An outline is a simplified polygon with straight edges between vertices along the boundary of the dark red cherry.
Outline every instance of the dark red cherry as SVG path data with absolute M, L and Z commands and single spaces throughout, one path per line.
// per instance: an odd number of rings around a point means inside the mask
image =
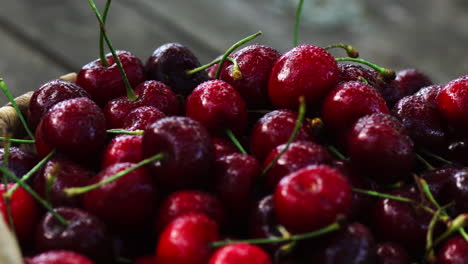
M 368 83 L 378 91 L 380 91 L 382 86 L 385 85 L 384 81 L 379 77 L 379 73 L 373 69 L 369 68 L 365 68 L 359 65 L 355 64 L 342 63 L 338 65 L 340 72 L 339 82 L 342 83 L 342 82 L 361 81 L 363 77 Z
M 143 223 L 147 223 L 154 212 L 156 200 L 156 189 L 152 178 L 146 172 L 145 168 L 139 168 L 114 181 L 84 194 L 83 199 L 84 208 L 102 219 L 107 223 L 114 226 L 130 228 L 137 227 Z M 116 163 L 106 168 L 90 181 L 89 185 L 95 184 L 135 165 L 134 163 Z
M 237 264 L 241 263 L 258 264 L 271 264 L 272 262 L 266 252 L 260 248 L 256 246 L 245 243 L 238 243 L 225 246 L 216 250 L 211 257 L 208 264 Z
M 423 100 L 433 105 L 436 105 L 437 107 L 437 97 L 440 92 L 443 88 L 443 86 L 441 85 L 432 85 L 430 86 L 424 87 L 422 88 L 417 92 L 413 95 L 423 98 Z
M 437 97 L 437 103 L 439 110 L 444 118 L 453 126 L 461 129 L 468 132 L 468 76 L 465 76 L 450 82 L 442 89 Z
M 452 174 L 447 184 L 446 196 L 450 200 L 455 202 L 455 208 L 458 213 L 468 213 L 468 202 L 467 204 L 468 196 L 468 168 L 464 168 L 457 171 L 456 173 Z
M 155 262 L 155 257 L 151 255 L 146 255 L 148 256 L 144 256 L 140 257 L 132 262 L 132 264 L 154 264 Z
M 47 251 L 33 257 L 26 262 L 28 264 L 95 264 L 91 260 L 84 256 L 77 253 L 71 251 L 61 250 L 53 250 L 51 251 Z
M 390 242 L 387 242 L 383 243 L 379 243 L 377 246 L 377 264 L 408 264 L 412 263 L 410 258 L 406 250 L 398 244 Z
M 400 90 L 403 97 L 414 94 L 415 93 L 422 88 L 429 86 L 434 84 L 427 75 L 416 69 L 405 69 L 397 72 L 394 82 L 397 82 Z
M 67 197 L 64 192 L 64 188 L 79 187 L 86 186 L 91 178 L 95 175 L 93 172 L 88 170 L 73 162 L 62 158 L 53 158 L 44 165 L 34 179 L 34 190 L 55 207 L 64 206 L 77 207 L 81 207 L 81 197 Z
M 437 259 L 439 264 L 464 264 L 468 263 L 468 242 L 461 236 L 457 236 L 452 238 L 443 244 L 442 248 L 439 250 Z
M 226 139 L 217 137 L 213 137 L 212 140 L 214 145 L 215 155 L 216 159 L 217 159 L 225 155 L 226 155 L 238 152 L 238 150 L 232 142 Z
M 454 179 L 454 175 L 460 171 L 460 168 L 453 166 L 448 166 L 444 167 L 438 168 L 432 170 L 427 171 L 421 175 L 426 181 L 429 186 L 430 190 L 432 194 L 439 203 L 440 204 L 446 204 L 452 201 L 451 193 L 448 190 L 448 186 L 450 182 Z
M 123 121 L 123 129 L 131 131 L 140 130 L 144 130 L 148 128 L 151 124 L 167 116 L 162 112 L 156 108 L 152 106 L 143 106 L 134 109 L 127 114 Z
M 268 89 L 268 83 L 271 71 L 276 61 L 281 55 L 278 51 L 270 47 L 256 44 L 248 46 L 234 53 L 231 56 L 237 63 L 242 74 L 242 78 L 237 80 L 231 76 L 231 72 L 233 65 L 231 62 L 225 62 L 220 77 L 220 79 L 225 81 L 232 85 L 240 94 L 247 104 L 248 108 L 259 108 L 269 106 Z
M 104 224 L 96 217 L 85 211 L 75 208 L 59 207 L 54 210 L 68 222 L 67 227 L 60 223 L 49 211 L 41 220 L 36 230 L 36 249 L 41 252 L 51 250 L 70 250 L 84 255 L 96 261 L 105 261 L 111 258 L 111 254 L 110 237 Z
M 197 86 L 187 99 L 186 104 L 186 116 L 198 121 L 206 127 L 211 133 L 223 133 L 226 128 L 230 129 L 235 133 L 239 135 L 243 134 L 247 126 L 247 117 L 246 104 L 237 91 L 229 84 L 220 80 L 211 80 L 203 83 Z
M 123 162 L 127 162 L 138 163 L 143 159 L 142 148 L 143 135 L 121 135 L 114 138 L 108 145 L 104 151 L 102 163 L 101 167 L 105 168 L 113 164 Z
M 308 141 L 296 141 L 291 143 L 289 147 L 267 172 L 264 176 L 264 180 L 269 190 L 273 190 L 281 179 L 290 173 L 310 165 L 330 165 L 333 159 L 325 148 L 315 143 Z M 263 163 L 263 169 L 265 169 L 287 145 L 283 144 L 276 147 L 267 157 Z
M 468 165 L 468 136 L 452 136 L 447 145 L 445 150 L 446 156 L 449 160 L 465 165 Z
M 264 160 L 271 151 L 278 145 L 286 143 L 294 129 L 299 113 L 288 110 L 276 110 L 271 112 L 270 112 L 257 121 L 252 129 L 250 139 L 250 148 L 254 156 L 258 158 L 260 161 Z M 314 137 L 312 131 L 306 123 L 305 121 L 297 133 L 296 140 L 306 140 L 313 141 Z
M 305 96 L 308 108 L 315 108 L 330 90 L 337 84 L 339 77 L 339 70 L 334 57 L 324 49 L 316 46 L 308 45 L 300 45 L 285 53 L 278 59 L 273 68 L 270 77 L 268 87 L 268 91 L 271 102 L 278 108 L 282 108 L 297 109 L 299 104 L 299 96 Z
M 101 64 L 100 59 L 91 62 L 84 66 L 79 72 L 77 76 L 76 84 L 85 89 L 90 94 L 92 99 L 100 106 L 104 106 L 109 100 L 126 94 L 126 88 L 117 65 L 114 60 L 113 56 L 109 52 L 106 57 L 109 66 L 105 67 Z M 131 86 L 134 87 L 143 82 L 145 78 L 143 65 L 141 61 L 131 53 L 126 51 L 117 51 L 117 55 L 122 63 L 124 69 Z
M 35 200 L 27 191 L 20 187 L 13 192 L 10 203 L 11 216 L 12 216 L 15 229 L 15 233 L 19 241 L 24 244 L 30 242 L 30 241 L 35 229 L 35 225 L 37 224 L 39 216 L 39 209 L 37 204 Z M 10 224 L 8 217 L 6 204 L 3 195 L 5 192 L 5 188 L 4 184 L 0 184 L 0 196 L 2 196 L 2 199 L 0 199 L 0 212 L 3 216 L 3 219 L 8 226 Z M 12 189 L 13 184 L 11 182 L 8 186 L 8 190 Z
M 110 100 L 103 109 L 106 119 L 108 128 L 123 128 L 126 116 L 133 110 L 142 106 L 153 106 L 168 116 L 180 114 L 180 104 L 176 97 L 176 96 L 168 86 L 161 82 L 155 81 L 147 81 L 142 83 L 135 88 L 135 92 L 138 97 L 135 101 L 129 101 L 128 97 L 124 96 Z
M 279 224 L 277 220 L 274 208 L 274 203 L 272 195 L 268 195 L 256 203 L 251 215 L 249 223 L 249 231 L 250 235 L 254 238 L 271 238 L 281 236 L 278 229 Z
M 60 102 L 51 108 L 47 114 L 43 118 L 35 134 L 40 133 L 43 142 L 56 150 L 76 159 L 91 159 L 99 153 L 104 146 L 106 137 L 106 131 L 105 118 L 100 108 L 94 102 L 87 98 L 81 97 Z M 42 152 L 38 148 L 38 155 Z
M 49 109 L 57 103 L 66 100 L 74 98 L 83 97 L 90 97 L 90 95 L 82 88 L 73 83 L 65 81 L 59 80 L 53 80 L 43 85 L 34 92 L 30 100 L 28 111 L 28 118 L 29 124 L 32 129 L 35 129 L 39 123 L 41 119 Z
M 40 122 L 36 129 L 35 134 L 35 144 L 34 144 L 37 155 L 37 156 L 42 158 L 47 156 L 48 154 L 54 150 L 53 147 L 45 142 L 45 137 L 44 132 L 42 127 L 44 123 Z
M 186 96 L 191 93 L 194 88 L 201 83 L 205 82 L 209 79 L 207 73 L 204 71 L 200 71 L 194 74 L 188 75 L 185 71 L 200 67 L 200 63 L 194 54 L 186 47 L 177 43 L 169 43 L 164 45 L 163 45 L 156 49 L 146 63 L 145 68 L 148 79 L 160 81 L 170 86 L 176 94 L 182 94 Z
M 173 220 L 163 231 L 156 246 L 155 263 L 162 264 L 206 264 L 211 256 L 213 249 L 209 247 L 209 243 L 219 240 L 218 227 L 216 223 L 203 214 L 187 214 L 179 217 Z
M 165 199 L 161 205 L 158 213 L 156 216 L 155 227 L 158 232 L 163 230 L 171 221 L 180 216 L 192 213 L 204 214 L 216 222 L 219 226 L 223 226 L 226 219 L 226 213 L 223 205 L 218 198 L 209 193 L 198 191 L 180 191 L 173 193 Z
M 361 117 L 375 113 L 389 113 L 386 103 L 377 90 L 368 84 L 358 81 L 339 83 L 326 97 L 323 103 L 321 113 L 326 126 L 332 130 L 337 132 L 347 130 Z
M 161 183 L 172 188 L 187 188 L 206 185 L 209 178 L 210 170 L 214 162 L 214 147 L 208 132 L 199 122 L 186 117 L 166 117 L 153 124 L 145 131 L 143 139 L 143 154 L 145 159 L 160 153 L 164 153 L 164 159 L 153 163 L 149 166 L 153 174 L 157 179 Z
M 317 165 L 304 168 L 290 174 L 282 179 L 277 186 L 274 195 L 274 204 L 277 218 L 282 225 L 291 232 L 298 233 L 310 232 L 330 224 L 337 219 L 338 216 L 346 214 L 351 203 L 351 189 L 349 184 L 339 171 L 324 165 Z
M 19 178 L 23 176 L 33 168 L 39 161 L 38 157 L 34 153 L 26 151 L 17 147 L 10 147 L 9 150 L 8 167 L 11 171 L 13 173 Z M 3 165 L 4 157 L 4 148 L 0 148 L 0 164 Z
M 369 177 L 380 183 L 393 183 L 405 177 L 410 171 L 414 165 L 415 157 L 412 141 L 407 134 L 402 124 L 395 118 L 386 114 L 372 114 L 359 119 L 352 129 L 348 138 L 347 145 L 348 152 L 352 162 L 358 167 Z

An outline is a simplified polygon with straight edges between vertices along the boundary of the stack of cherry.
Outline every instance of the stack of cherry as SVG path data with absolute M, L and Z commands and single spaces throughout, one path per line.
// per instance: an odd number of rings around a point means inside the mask
M 36 155 L 15 147 L 9 148 L 8 167 L 13 175 L 8 186 L 15 189 L 9 201 L 9 211 L 3 198 L 0 202 L 5 221 L 11 224 L 29 264 L 66 263 L 202 264 L 283 263 L 410 263 L 424 261 L 435 263 L 468 263 L 468 244 L 463 226 L 468 222 L 468 170 L 462 166 L 468 165 L 468 77 L 459 78 L 444 85 L 434 85 L 427 76 L 416 70 L 402 70 L 395 75 L 390 71 L 368 63 L 372 68 L 338 62 L 327 50 L 311 45 L 300 45 L 283 54 L 270 47 L 253 44 L 232 54 L 217 73 L 218 63 L 206 70 L 190 71 L 200 66 L 197 58 L 181 44 L 166 44 L 156 50 L 145 65 L 130 52 L 117 52 L 127 78 L 125 82 L 113 57 L 108 54 L 105 65 L 99 59 L 86 65 L 78 73 L 76 84 L 58 80 L 51 81 L 36 90 L 30 102 L 28 122 L 35 135 Z M 20 188 L 14 180 L 22 177 Z M 30 193 L 36 193 L 43 199 L 39 200 Z

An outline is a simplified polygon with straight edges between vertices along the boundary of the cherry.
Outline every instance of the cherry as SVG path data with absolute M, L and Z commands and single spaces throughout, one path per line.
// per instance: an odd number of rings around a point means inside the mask
M 206 127 L 210 132 L 215 133 L 223 132 L 227 128 L 231 130 L 238 135 L 243 134 L 247 126 L 247 117 L 246 104 L 237 91 L 229 84 L 220 80 L 211 80 L 203 83 L 197 86 L 187 99 L 186 104 L 186 116 L 198 121 Z
M 214 147 L 207 130 L 198 122 L 186 117 L 166 117 L 151 125 L 145 132 L 143 138 L 143 157 L 147 158 L 159 153 L 164 153 L 164 159 L 150 164 L 150 169 L 157 179 L 163 184 L 173 188 L 188 188 L 196 186 L 202 186 L 207 184 L 209 173 L 214 161 Z
M 37 204 L 33 197 L 21 187 L 14 191 L 9 203 L 10 205 L 11 216 L 13 220 L 14 228 L 15 233 L 19 241 L 23 243 L 28 243 L 34 231 L 35 225 L 38 221 L 39 215 L 39 209 Z M 10 223 L 8 216 L 8 212 L 6 203 L 3 197 L 0 201 L 0 211 L 3 216 L 5 223 Z M 3 196 L 5 193 L 5 185 L 0 184 L 0 196 Z M 8 185 L 8 191 L 12 188 L 14 184 L 10 183 Z
M 278 145 L 286 143 L 294 129 L 298 117 L 298 113 L 288 110 L 277 110 L 270 112 L 257 121 L 252 129 L 250 139 L 250 148 L 254 156 L 263 161 L 271 151 Z M 304 121 L 303 124 L 297 133 L 296 140 L 306 140 L 313 141 L 314 137 L 312 131 Z
M 390 242 L 384 242 L 386 243 L 381 243 L 377 244 L 377 264 L 408 264 L 412 263 L 410 258 L 408 254 L 405 249 L 398 244 Z
M 139 97 L 135 100 L 130 100 L 125 96 L 120 97 L 110 100 L 105 106 L 103 111 L 106 117 L 107 125 L 108 128 L 122 128 L 124 125 L 124 120 L 131 110 L 143 106 L 153 106 L 168 116 L 180 114 L 180 106 L 176 96 L 169 87 L 161 82 L 155 81 L 147 81 L 142 83 L 135 88 L 135 94 Z
M 279 224 L 275 214 L 273 197 L 272 195 L 268 195 L 256 203 L 251 215 L 249 225 L 250 235 L 255 238 L 271 238 L 280 236 L 279 231 L 277 228 Z
M 238 152 L 237 148 L 232 143 L 232 142 L 226 139 L 217 137 L 213 137 L 212 140 L 214 145 L 215 155 L 216 159 L 226 155 Z
M 468 168 L 464 168 L 457 171 L 456 173 L 452 174 L 447 184 L 447 193 L 446 197 L 455 202 L 455 207 L 458 213 L 468 213 L 468 203 L 466 202 L 468 198 Z
M 35 129 L 39 123 L 42 117 L 46 114 L 49 109 L 59 102 L 70 99 L 74 98 L 83 97 L 90 97 L 90 95 L 82 88 L 73 83 L 65 81 L 59 80 L 54 80 L 46 83 L 36 90 L 31 97 L 28 109 L 29 124 L 32 129 Z
M 147 77 L 148 79 L 160 81 L 170 86 L 175 93 L 186 96 L 191 93 L 196 86 L 208 80 L 208 75 L 204 70 L 190 75 L 186 74 L 186 71 L 199 67 L 200 63 L 194 54 L 186 47 L 177 43 L 169 43 L 164 45 L 163 45 L 156 49 L 147 61 L 145 68 Z
M 439 251 L 437 259 L 439 264 L 464 264 L 468 263 L 468 242 L 462 236 L 457 236 L 452 238 L 446 242 Z
M 325 148 L 315 143 L 308 141 L 297 141 L 290 144 L 289 147 L 266 173 L 264 179 L 268 189 L 273 190 L 282 178 L 292 172 L 310 165 L 331 165 L 333 159 Z M 270 153 L 264 161 L 263 168 L 265 169 L 287 145 L 283 144 L 278 146 L 273 150 Z
M 155 262 L 155 257 L 151 255 L 146 255 L 148 256 L 143 256 L 133 261 L 132 264 L 154 264 Z
M 457 128 L 467 131 L 468 129 L 468 76 L 464 76 L 450 82 L 442 89 L 437 97 L 437 105 L 443 117 L 452 125 Z
M 116 137 L 109 143 L 104 151 L 102 163 L 101 167 L 105 168 L 113 164 L 123 162 L 130 162 L 135 163 L 139 162 L 143 160 L 142 147 L 143 135 L 121 135 Z
M 207 243 L 213 242 L 219 239 L 218 228 L 216 223 L 203 214 L 188 214 L 176 218 L 166 227 L 160 236 L 156 249 L 155 262 L 159 264 L 202 264 L 207 263 L 210 257 L 212 250 Z
M 261 108 L 269 105 L 268 90 L 268 81 L 274 64 L 281 55 L 278 51 L 270 47 L 256 44 L 254 45 L 248 46 L 236 52 L 231 56 L 237 63 L 242 74 L 242 78 L 238 79 L 232 77 L 231 72 L 233 65 L 232 63 L 225 63 L 221 72 L 220 79 L 225 81 L 232 85 L 240 94 L 247 104 L 248 108 Z
M 119 227 L 133 228 L 146 222 L 152 215 L 155 209 L 156 191 L 153 180 L 142 167 L 131 172 L 116 180 L 84 194 L 83 199 L 84 208 L 104 220 L 107 223 Z M 135 164 L 127 162 L 113 164 L 106 168 L 90 181 L 89 185 L 95 184 L 133 166 Z
M 336 170 L 330 167 L 323 165 L 317 165 L 304 168 L 290 174 L 282 179 L 277 186 L 274 195 L 274 204 L 277 218 L 282 225 L 288 230 L 294 233 L 299 233 L 310 232 L 330 224 L 338 218 L 338 216 L 346 214 L 351 203 L 351 190 L 349 184 L 341 174 Z
M 455 174 L 461 170 L 457 167 L 453 166 L 448 166 L 444 167 L 431 170 L 426 172 L 421 175 L 426 181 L 429 186 L 431 193 L 439 204 L 445 204 L 451 202 L 451 196 L 447 188 L 449 183 L 453 179 Z
M 216 250 L 209 260 L 208 264 L 236 264 L 240 263 L 263 264 L 271 264 L 272 262 L 267 254 L 260 248 L 256 246 L 245 243 L 238 243 L 225 246 Z
M 404 97 L 415 93 L 422 88 L 428 86 L 433 85 L 433 83 L 428 76 L 418 70 L 414 69 L 405 69 L 397 72 L 394 82 L 398 83 L 398 87 L 400 91 L 401 96 Z
M 106 136 L 105 123 L 105 118 L 101 110 L 94 102 L 87 98 L 81 97 L 60 102 L 53 106 L 43 118 L 36 132 L 36 136 L 42 139 L 45 145 L 49 145 L 49 148 L 55 148 L 68 156 L 78 159 L 90 159 L 98 153 L 104 145 Z M 36 146 L 39 155 L 43 154 L 41 146 Z
M 131 131 L 141 130 L 145 130 L 147 128 L 153 123 L 167 116 L 162 112 L 156 108 L 152 106 L 143 106 L 134 109 L 127 114 L 123 121 L 123 129 Z
M 352 129 L 348 138 L 347 146 L 348 152 L 352 162 L 364 172 L 367 176 L 380 183 L 393 183 L 403 178 L 409 173 L 413 166 L 415 160 L 415 156 L 412 142 L 401 123 L 396 119 L 389 115 L 379 113 L 362 117 L 356 123 Z
M 84 256 L 77 253 L 71 251 L 61 250 L 51 250 L 53 251 L 48 251 L 35 256 L 26 262 L 28 264 L 95 264 L 91 260 Z
M 466 165 L 468 164 L 468 137 L 460 136 L 462 137 L 456 136 L 451 136 L 453 137 L 449 140 L 448 145 L 445 150 L 447 156 L 450 160 Z
M 278 59 L 273 68 L 270 77 L 268 87 L 268 91 L 271 102 L 278 108 L 284 108 L 297 109 L 299 103 L 298 98 L 301 96 L 305 96 L 307 106 L 310 108 L 316 107 L 326 94 L 337 84 L 339 76 L 339 70 L 336 62 L 333 56 L 325 50 L 316 46 L 308 45 L 300 45 L 285 53 Z
M 90 179 L 94 176 L 93 172 L 88 170 L 73 162 L 63 158 L 53 158 L 46 163 L 37 174 L 34 180 L 34 188 L 36 192 L 51 203 L 54 207 L 62 206 L 81 207 L 81 199 L 77 197 L 67 197 L 63 192 L 64 189 L 70 187 L 77 187 L 86 186 Z
M 440 92 L 443 88 L 443 86 L 441 85 L 429 85 L 431 86 L 424 87 L 422 88 L 413 95 L 418 96 L 422 98 L 422 99 L 430 104 L 438 106 L 437 105 L 437 97 Z
M 38 251 L 57 250 L 70 250 L 84 255 L 96 261 L 100 260 L 105 261 L 110 258 L 111 254 L 110 237 L 104 224 L 96 217 L 85 211 L 75 208 L 59 207 L 54 210 L 68 221 L 68 225 L 64 226 L 49 212 L 43 217 L 38 226 L 36 232 L 36 247 Z
M 38 157 L 34 153 L 26 151 L 17 147 L 10 147 L 9 150 L 8 167 L 14 174 L 20 178 L 32 169 L 39 161 Z M 0 147 L 0 164 L 3 164 L 4 159 L 5 149 Z
M 125 95 L 126 91 L 126 88 L 117 64 L 110 53 L 106 55 L 107 62 L 109 66 L 103 66 L 100 60 L 98 59 L 87 64 L 80 70 L 77 76 L 76 84 L 86 90 L 91 96 L 91 97 L 98 105 L 103 106 L 110 100 L 117 97 Z M 121 62 L 130 84 L 133 88 L 145 80 L 143 65 L 139 59 L 129 52 L 125 51 L 117 51 L 117 55 Z
M 375 113 L 389 113 L 385 100 L 381 96 L 371 85 L 358 81 L 352 81 L 339 84 L 326 97 L 322 106 L 322 117 L 325 125 L 335 132 L 347 130 L 361 117 Z
M 362 78 L 378 91 L 381 91 L 382 87 L 387 84 L 379 77 L 379 73 L 373 69 L 369 68 L 365 68 L 356 64 L 352 64 L 344 63 L 338 65 L 340 71 L 339 80 L 340 83 L 346 82 L 357 81 L 363 81 Z
M 161 205 L 158 213 L 156 217 L 155 226 L 157 231 L 162 231 L 171 221 L 180 216 L 192 213 L 204 214 L 216 222 L 219 226 L 223 226 L 226 219 L 226 213 L 223 205 L 218 198 L 209 193 L 198 191 L 178 191 L 173 193 L 165 199 Z

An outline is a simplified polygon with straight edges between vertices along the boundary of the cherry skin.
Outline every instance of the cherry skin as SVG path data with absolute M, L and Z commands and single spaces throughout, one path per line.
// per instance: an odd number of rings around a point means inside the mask
M 362 117 L 356 122 L 349 135 L 347 145 L 348 152 L 352 162 L 366 175 L 379 183 L 393 183 L 403 178 L 409 173 L 413 166 L 415 159 L 412 140 L 410 139 L 401 123 L 396 119 L 389 115 L 379 113 Z
M 446 197 L 448 197 L 450 201 L 455 201 L 455 208 L 458 213 L 468 213 L 468 206 L 467 202 L 468 196 L 468 168 L 463 168 L 452 174 L 447 184 L 446 194 L 447 193 Z
M 237 80 L 231 76 L 231 72 L 233 65 L 232 63 L 227 61 L 223 64 L 223 68 L 221 72 L 220 79 L 225 81 L 232 85 L 240 94 L 247 104 L 248 108 L 261 108 L 269 105 L 268 90 L 268 83 L 270 74 L 275 63 L 281 55 L 278 51 L 270 47 L 256 44 L 254 45 L 248 46 L 236 52 L 231 56 L 237 63 L 242 74 L 242 78 Z
M 268 93 L 271 101 L 275 107 L 282 108 L 297 109 L 300 95 L 305 97 L 308 108 L 314 108 L 333 87 L 337 84 L 339 76 L 339 70 L 334 57 L 325 50 L 319 47 L 310 45 L 300 45 L 285 53 L 276 61 L 271 73 L 268 86 Z
M 142 106 L 153 106 L 168 116 L 180 114 L 180 106 L 176 96 L 168 86 L 161 82 L 155 81 L 147 81 L 142 83 L 135 88 L 135 94 L 139 97 L 133 101 L 129 101 L 128 97 L 124 96 L 110 100 L 103 109 L 106 119 L 108 128 L 122 128 L 124 125 L 124 121 L 127 115 L 133 110 Z
M 380 91 L 382 86 L 386 85 L 383 80 L 379 77 L 379 73 L 373 69 L 369 68 L 365 68 L 356 64 L 352 64 L 344 63 L 338 65 L 340 71 L 339 80 L 340 83 L 346 82 L 357 81 L 362 81 L 362 77 L 373 87 L 378 91 Z
M 246 104 L 237 91 L 229 84 L 220 80 L 211 80 L 203 83 L 197 86 L 189 96 L 186 102 L 186 116 L 198 121 L 205 126 L 212 134 L 223 133 L 226 128 L 228 128 L 238 135 L 242 135 L 247 126 L 247 115 Z
M 167 116 L 162 112 L 156 108 L 152 106 L 143 106 L 134 109 L 127 114 L 123 121 L 123 129 L 131 131 L 140 130 L 144 130 L 148 128 L 151 124 Z
M 290 173 L 310 165 L 331 165 L 333 159 L 325 148 L 315 143 L 308 141 L 296 141 L 291 143 L 289 147 L 273 165 L 264 176 L 265 182 L 269 190 L 273 190 L 281 179 Z M 263 169 L 265 169 L 277 156 L 286 146 L 286 143 L 278 146 L 268 155 L 263 164 Z
M 296 233 L 301 233 L 310 232 L 318 229 L 330 224 L 338 218 L 338 216 L 346 214 L 351 203 L 351 189 L 349 184 L 343 176 L 336 170 L 330 167 L 323 165 L 317 165 L 304 168 L 290 174 L 282 179 L 277 186 L 274 195 L 274 204 L 277 217 L 280 223 L 289 231 Z
M 84 208 L 102 219 L 108 224 L 113 226 L 130 228 L 134 228 L 147 222 L 154 212 L 156 200 L 156 189 L 152 178 L 146 172 L 144 168 L 139 168 L 112 182 L 90 191 L 84 194 L 83 199 Z M 136 164 L 127 162 L 128 163 L 116 163 L 106 168 L 90 181 L 89 185 L 95 184 L 104 180 L 122 171 L 131 167 Z
M 389 113 L 385 100 L 381 96 L 373 87 L 368 84 L 358 81 L 340 83 L 327 95 L 323 103 L 321 113 L 326 126 L 336 133 L 339 131 L 343 131 L 348 129 L 360 118 L 366 115 L 377 113 Z
M 67 226 L 62 225 L 49 211 L 41 220 L 36 230 L 35 244 L 37 250 L 41 252 L 51 250 L 70 250 L 86 256 L 95 261 L 107 261 L 111 256 L 110 237 L 104 224 L 98 218 L 83 210 L 74 208 L 60 207 L 54 210 L 68 222 Z
M 278 145 L 286 143 L 294 129 L 298 117 L 298 113 L 288 110 L 277 110 L 270 112 L 257 121 L 252 129 L 250 139 L 250 148 L 254 156 L 262 162 L 272 150 Z M 299 130 L 295 139 L 298 140 L 304 140 L 313 141 L 314 137 L 312 131 L 306 123 L 304 122 Z
M 186 96 L 191 93 L 196 86 L 208 80 L 208 75 L 204 70 L 191 75 L 186 74 L 186 71 L 199 67 L 200 63 L 194 54 L 186 47 L 177 43 L 169 43 L 164 45 L 163 45 L 156 49 L 147 61 L 145 68 L 148 79 L 160 81 L 170 86 L 175 93 Z
M 387 242 L 383 243 L 379 243 L 377 246 L 377 264 L 408 264 L 412 263 L 410 258 L 408 254 L 404 248 L 399 245 L 395 243 L 390 242 Z
M 157 154 L 163 153 L 165 159 L 149 164 L 150 170 L 160 183 L 174 189 L 197 187 L 198 186 L 204 186 L 208 183 L 210 170 L 214 162 L 214 147 L 208 132 L 199 122 L 186 117 L 166 117 L 151 125 L 145 132 L 143 138 L 143 154 L 144 158 L 148 158 Z
M 271 264 L 272 262 L 267 254 L 260 248 L 256 246 L 245 243 L 238 243 L 225 246 L 216 250 L 209 260 L 208 264 L 236 264 L 240 263 L 263 264 Z
M 143 135 L 121 135 L 112 139 L 112 140 L 107 146 L 103 154 L 103 158 L 101 167 L 105 168 L 113 164 L 123 162 L 128 162 L 137 163 L 143 160 L 142 147 Z
M 430 78 L 420 71 L 416 69 L 405 69 L 397 72 L 394 82 L 397 82 L 399 87 L 401 96 L 404 97 L 415 93 L 422 88 L 427 86 L 434 85 Z
M 90 94 L 92 99 L 100 106 L 104 106 L 109 100 L 126 94 L 126 88 L 117 65 L 114 60 L 113 56 L 109 52 L 106 57 L 109 66 L 107 68 L 101 64 L 100 59 L 91 62 L 84 66 L 79 72 L 77 76 L 76 84 L 86 90 Z M 131 86 L 134 87 L 143 82 L 145 78 L 143 65 L 141 61 L 131 53 L 126 51 L 117 51 L 117 55 L 122 63 L 125 72 Z
M 77 253 L 71 251 L 61 250 L 54 250 L 52 251 L 48 251 L 35 256 L 26 262 L 28 264 L 95 264 L 91 260 L 84 256 Z
M 50 108 L 59 102 L 70 99 L 75 98 L 82 97 L 86 97 L 90 98 L 90 95 L 82 88 L 75 84 L 66 81 L 58 80 L 54 80 L 44 84 L 34 92 L 30 100 L 28 111 L 28 117 L 29 124 L 32 129 L 35 129 L 39 123 L 41 119 Z
M 272 195 L 268 195 L 256 203 L 254 208 L 250 217 L 249 226 L 249 231 L 251 236 L 255 238 L 271 238 L 280 236 L 279 232 L 277 228 L 279 224 L 277 218 L 275 214 L 273 197 Z
M 156 247 L 155 262 L 159 264 L 203 264 L 207 263 L 212 253 L 212 248 L 209 247 L 209 243 L 219 240 L 218 227 L 216 223 L 203 214 L 187 214 L 179 217 L 173 220 L 164 230 L 160 236 Z
M 415 96 L 422 97 L 424 101 L 437 106 L 437 97 L 440 92 L 443 88 L 443 86 L 441 85 L 432 85 L 420 89 L 419 91 L 414 94 Z
M 215 151 L 215 155 L 216 159 L 226 155 L 238 152 L 238 150 L 232 142 L 226 139 L 217 137 L 213 137 L 212 139 L 214 146 Z
M 161 205 L 155 221 L 155 229 L 158 231 L 162 231 L 171 221 L 180 216 L 192 213 L 204 214 L 216 222 L 219 226 L 223 226 L 226 220 L 226 214 L 224 206 L 218 198 L 208 193 L 200 191 L 188 191 L 178 191 L 173 193 L 165 199 Z
M 437 259 L 439 264 L 464 264 L 468 263 L 468 242 L 461 236 L 455 236 L 443 244 L 442 248 L 439 251 Z
M 132 264 L 154 264 L 155 262 L 155 257 L 151 255 L 146 255 L 148 256 L 143 256 L 133 261 Z
M 437 105 L 439 110 L 442 115 L 451 125 L 464 131 L 468 131 L 468 75 L 457 79 L 450 82 L 442 89 L 437 97 Z
M 19 178 L 23 176 L 33 168 L 39 161 L 38 157 L 34 153 L 26 151 L 17 147 L 10 147 L 9 150 L 8 167 L 11 171 L 13 173 Z M 0 147 L 0 164 L 3 165 L 5 149 Z

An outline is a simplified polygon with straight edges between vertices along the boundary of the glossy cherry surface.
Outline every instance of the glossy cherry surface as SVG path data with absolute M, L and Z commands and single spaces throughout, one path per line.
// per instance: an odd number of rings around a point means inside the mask
M 382 243 L 377 244 L 377 264 L 408 264 L 412 263 L 410 258 L 406 250 L 398 244 L 390 242 L 386 242 Z
M 215 153 L 215 157 L 218 158 L 222 157 L 222 156 L 238 152 L 238 150 L 232 142 L 226 139 L 218 137 L 213 137 L 212 139 L 214 146 Z
M 241 263 L 258 264 L 271 264 L 272 262 L 266 252 L 260 248 L 256 246 L 245 243 L 238 243 L 225 246 L 216 250 L 211 257 L 208 264 L 237 264 Z
M 114 138 L 113 138 L 104 151 L 103 156 L 101 168 L 105 168 L 113 164 L 123 162 L 129 162 L 138 163 L 143 159 L 142 148 L 143 135 L 120 135 Z
M 39 161 L 38 157 L 34 153 L 26 151 L 20 148 L 16 147 L 10 147 L 9 150 L 8 167 L 16 176 L 20 178 L 32 169 Z M 0 164 L 3 165 L 5 152 L 5 148 L 0 148 Z
M 162 112 L 156 108 L 152 106 L 143 106 L 134 109 L 127 114 L 123 121 L 123 129 L 131 131 L 140 130 L 144 130 L 148 128 L 151 124 L 167 116 Z
M 437 103 L 439 110 L 445 119 L 452 125 L 465 131 L 468 131 L 468 76 L 465 76 L 450 82 L 442 89 L 437 97 Z
M 35 256 L 27 261 L 26 264 L 95 264 L 91 260 L 84 256 L 77 253 L 71 251 L 61 250 L 54 250 L 52 251 L 48 251 Z
M 464 264 L 468 263 L 468 242 L 464 238 L 460 236 L 456 236 L 444 243 L 442 247 L 439 251 L 437 261 L 441 264 Z

